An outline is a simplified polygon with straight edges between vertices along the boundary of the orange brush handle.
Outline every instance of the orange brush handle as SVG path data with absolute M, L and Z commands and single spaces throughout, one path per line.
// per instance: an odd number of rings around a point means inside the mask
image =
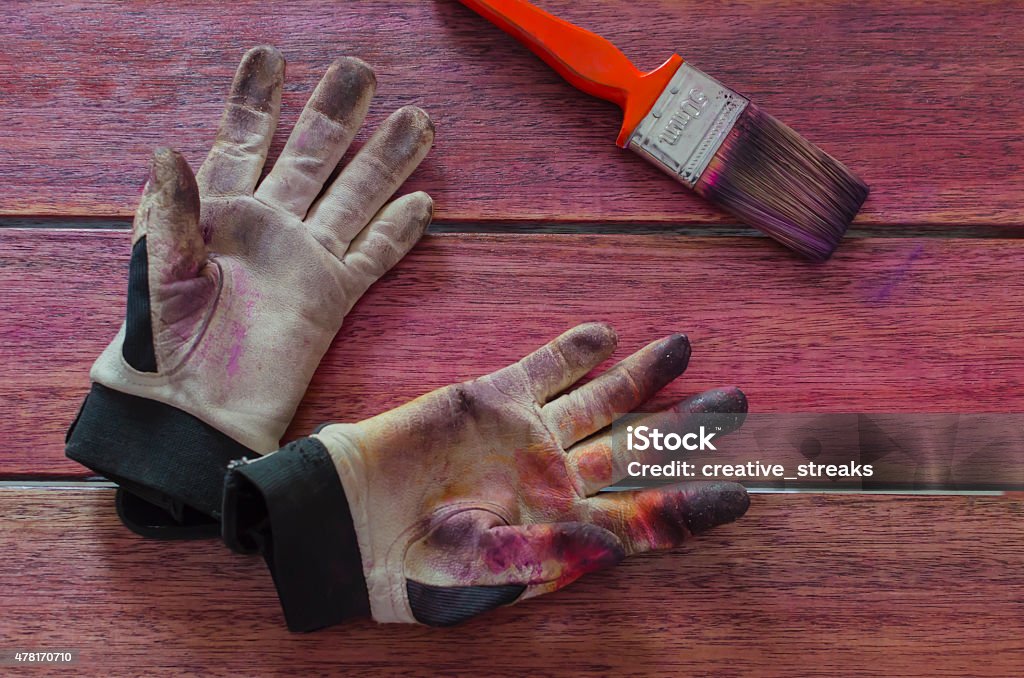
M 626 56 L 607 40 L 550 14 L 523 0 L 459 0 L 464 4 L 520 41 L 569 82 L 582 91 L 617 104 L 624 111 L 624 120 L 616 142 L 621 147 L 626 147 L 633 131 L 652 107 L 684 60 L 675 54 L 656 70 L 646 74 L 637 69 Z

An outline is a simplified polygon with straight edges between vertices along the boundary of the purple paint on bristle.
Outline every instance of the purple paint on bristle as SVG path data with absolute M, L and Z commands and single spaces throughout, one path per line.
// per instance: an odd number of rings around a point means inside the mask
M 832 254 L 868 195 L 868 187 L 842 164 L 804 139 L 794 131 L 753 104 L 749 104 L 694 187 L 696 192 L 804 256 L 816 261 L 824 261 Z

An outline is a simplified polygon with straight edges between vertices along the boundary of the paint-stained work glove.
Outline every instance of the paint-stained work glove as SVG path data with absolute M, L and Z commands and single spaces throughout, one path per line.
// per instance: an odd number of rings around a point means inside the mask
M 92 367 L 93 386 L 68 434 L 66 455 L 119 483 L 118 509 L 124 523 L 141 534 L 164 537 L 217 536 L 224 473 L 229 460 L 275 451 L 319 362 L 354 303 L 420 239 L 432 216 L 432 200 L 420 192 L 386 202 L 429 152 L 434 127 L 423 110 L 408 106 L 392 114 L 334 179 L 330 178 L 366 115 L 376 85 L 372 69 L 355 58 L 340 58 L 330 67 L 309 100 L 276 163 L 262 182 L 260 178 L 279 114 L 285 63 L 277 49 L 259 46 L 247 52 L 238 68 L 213 148 L 195 178 L 183 157 L 167 149 L 157 150 L 134 222 L 125 325 Z
M 234 462 L 225 480 L 224 533 L 227 545 L 240 552 L 262 551 L 272 573 L 291 630 L 313 630 L 351 617 L 371 615 L 378 621 L 451 625 L 493 608 L 559 589 L 588 572 L 614 565 L 630 554 L 674 547 L 691 535 L 739 518 L 749 506 L 743 487 L 732 483 L 693 483 L 635 491 L 597 494 L 599 490 L 625 477 L 625 451 L 611 444 L 610 422 L 639 405 L 684 371 L 691 351 L 685 337 L 677 334 L 653 343 L 586 384 L 563 393 L 612 353 L 618 341 L 610 326 L 595 323 L 578 326 L 516 364 L 479 379 L 434 391 L 394 410 L 355 424 L 332 424 L 261 459 Z M 732 412 L 741 422 L 747 400 L 737 388 L 710 390 L 675 406 L 676 412 Z

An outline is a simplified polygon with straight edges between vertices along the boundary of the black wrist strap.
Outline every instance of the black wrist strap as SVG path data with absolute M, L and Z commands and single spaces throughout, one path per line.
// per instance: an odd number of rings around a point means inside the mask
M 332 459 L 323 444 L 317 438 L 303 438 L 287 445 L 276 452 L 251 462 L 245 460 L 232 464 L 224 482 L 223 534 L 226 544 L 235 551 L 246 553 L 259 552 L 263 555 L 274 579 L 288 627 L 291 631 L 312 631 L 354 617 L 370 616 L 370 604 L 355 530 L 346 496 Z
M 169 539 L 218 537 L 224 473 L 230 460 L 256 455 L 245 446 L 197 418 L 170 405 L 120 392 L 94 383 L 66 437 L 66 455 L 120 485 L 117 501 L 118 513 L 125 525 L 142 536 Z

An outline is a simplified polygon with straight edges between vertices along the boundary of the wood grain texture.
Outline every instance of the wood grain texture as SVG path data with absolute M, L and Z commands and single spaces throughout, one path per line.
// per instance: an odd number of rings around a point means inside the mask
M 718 385 L 737 384 L 747 392 L 754 412 L 1024 412 L 1024 242 L 994 240 L 854 239 L 823 267 L 800 262 L 766 239 L 604 236 L 445 235 L 428 237 L 356 305 L 319 369 L 288 436 L 303 435 L 324 421 L 355 421 L 400 404 L 431 389 L 484 374 L 509 364 L 576 323 L 600 319 L 614 324 L 621 338 L 615 360 L 672 331 L 686 331 L 694 347 L 688 372 L 664 391 L 658 403 Z M 83 469 L 63 457 L 63 435 L 88 387 L 88 368 L 121 324 L 130 246 L 125 232 L 2 230 L 0 245 L 0 437 L 6 444 L 0 474 L 78 474 Z
M 309 0 L 271 7 L 262 2 L 5 2 L 0 7 L 5 33 L 0 67 L 0 215 L 130 215 L 134 210 L 150 150 L 165 143 L 178 148 L 195 164 L 206 155 L 234 67 L 245 48 L 265 41 L 281 47 L 290 61 L 282 129 L 289 129 L 307 96 L 331 60 L 342 53 L 362 56 L 377 69 L 380 89 L 369 120 L 374 124 L 400 104 L 417 103 L 431 112 L 438 125 L 437 146 L 409 186 L 433 193 L 439 219 L 731 223 L 731 219 L 682 189 L 638 157 L 613 147 L 621 115 L 613 106 L 574 91 L 528 51 L 453 0 L 324 2 Z M 859 172 L 874 189 L 860 224 L 1020 224 L 1023 205 L 1024 99 L 1011 94 L 1024 90 L 1024 23 L 1019 2 L 780 0 L 750 2 L 713 0 L 580 3 L 567 0 L 538 0 L 541 6 L 613 40 L 644 69 L 656 68 L 674 50 L 752 99 Z
M 233 555 L 215 541 L 183 543 L 145 541 L 125 531 L 113 513 L 111 490 L 0 490 L 0 637 L 9 648 L 79 648 L 78 675 L 495 675 L 806 676 L 877 675 L 904 676 L 1019 676 L 1024 656 L 1024 501 L 998 498 L 756 495 L 747 518 L 712 532 L 676 552 L 634 558 L 615 569 L 590 575 L 564 590 L 446 629 L 355 622 L 307 635 L 287 633 L 268 572 L 258 558 Z

